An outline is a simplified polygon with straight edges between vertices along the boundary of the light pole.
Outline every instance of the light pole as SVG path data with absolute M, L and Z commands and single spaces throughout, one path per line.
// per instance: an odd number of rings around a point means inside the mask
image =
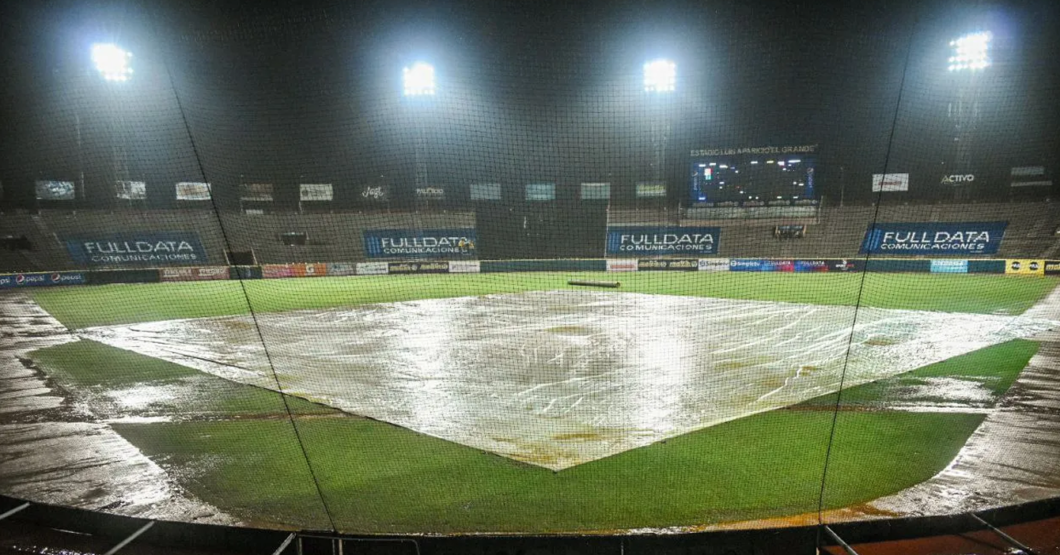
M 643 67 L 643 80 L 644 90 L 649 98 L 651 137 L 653 151 L 652 172 L 652 181 L 657 184 L 665 181 L 666 172 L 665 167 L 667 146 L 671 129 L 670 112 L 668 103 L 676 87 L 676 65 L 673 61 L 665 59 L 655 59 L 645 63 Z
M 957 172 L 971 173 L 971 163 L 974 141 L 980 118 L 980 98 L 979 77 L 984 69 L 991 65 L 989 51 L 993 35 L 988 31 L 980 31 L 967 34 L 950 41 L 951 55 L 948 59 L 947 69 L 956 79 L 956 99 L 948 105 L 948 115 L 953 123 L 954 138 L 953 169 Z M 954 198 L 960 197 L 959 190 L 955 188 Z
M 92 45 L 91 52 L 91 58 L 96 70 L 105 82 L 119 84 L 129 81 L 133 73 L 131 63 L 132 53 L 112 43 L 97 43 Z M 114 107 L 113 99 L 111 99 L 111 105 L 114 113 L 108 119 L 111 127 L 114 199 L 117 203 L 119 183 L 124 187 L 129 187 L 129 171 L 128 167 L 124 128 L 124 112 L 121 106 Z M 80 157 L 80 118 L 78 118 L 78 140 Z M 84 187 L 82 170 L 82 188 Z
M 402 76 L 403 96 L 415 106 L 422 106 L 435 95 L 436 86 L 434 66 L 424 62 L 417 62 L 403 68 Z M 415 187 L 417 191 L 429 188 L 426 150 L 426 136 L 424 116 L 421 110 L 413 110 L 415 173 Z

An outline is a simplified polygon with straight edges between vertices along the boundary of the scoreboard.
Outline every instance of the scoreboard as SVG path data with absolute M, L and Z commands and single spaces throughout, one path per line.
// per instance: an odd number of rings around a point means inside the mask
M 815 200 L 815 160 L 812 156 L 792 155 L 730 155 L 694 158 L 691 165 L 690 199 L 693 203 L 738 202 L 768 203 L 779 201 Z

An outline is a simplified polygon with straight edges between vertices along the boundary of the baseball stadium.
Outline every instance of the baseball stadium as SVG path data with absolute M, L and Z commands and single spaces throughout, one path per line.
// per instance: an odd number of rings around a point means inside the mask
M 279 553 L 461 549 L 429 540 L 706 538 L 812 530 L 777 552 L 741 546 L 717 553 L 858 553 L 841 536 L 914 522 L 920 533 L 948 533 L 955 520 L 990 536 L 976 553 L 1054 552 L 1060 507 L 1060 211 L 1056 203 L 1058 73 L 1040 74 L 1056 58 L 1050 30 L 1060 11 L 1049 3 L 932 3 L 895 7 L 813 4 L 790 18 L 834 26 L 838 38 L 808 38 L 749 7 L 670 4 L 648 17 L 632 5 L 403 4 L 392 11 L 367 3 L 264 7 L 73 2 L 4 8 L 13 24 L 3 55 L 40 68 L 8 63 L 0 199 L 0 549 L 22 553 L 35 544 L 100 554 L 227 529 L 279 534 Z M 57 534 L 78 520 L 111 523 L 71 539 Z M 784 6 L 758 5 L 779 18 Z

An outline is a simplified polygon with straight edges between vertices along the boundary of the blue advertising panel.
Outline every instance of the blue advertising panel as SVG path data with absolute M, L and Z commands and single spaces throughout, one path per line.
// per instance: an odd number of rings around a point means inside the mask
M 133 232 L 109 235 L 66 238 L 65 243 L 68 251 L 76 264 L 88 266 L 112 266 L 129 265 L 152 266 L 179 265 L 200 265 L 207 262 L 207 255 L 196 232 Z
M 468 258 L 475 257 L 477 253 L 476 246 L 477 241 L 475 229 L 471 228 L 459 229 L 434 229 L 422 230 L 400 229 L 366 230 L 363 233 L 364 248 L 369 258 Z
M 1008 222 L 940 223 L 887 223 L 871 225 L 866 232 L 860 252 L 864 254 L 903 255 L 907 256 L 924 255 L 962 255 L 993 254 L 997 252 Z
M 968 273 L 969 267 L 968 260 L 962 260 L 944 259 L 940 260 L 934 259 L 930 261 L 930 273 Z
M 673 227 L 631 226 L 629 227 L 608 227 L 606 251 L 608 255 L 633 256 L 691 255 L 697 256 L 717 254 L 720 235 L 720 227 Z
M 730 259 L 730 271 L 739 272 L 791 272 L 795 271 L 795 261 L 786 259 Z
M 4 275 L 0 275 L 0 288 L 27 287 L 64 285 L 81 285 L 86 283 L 85 272 L 54 272 L 52 273 L 25 273 Z

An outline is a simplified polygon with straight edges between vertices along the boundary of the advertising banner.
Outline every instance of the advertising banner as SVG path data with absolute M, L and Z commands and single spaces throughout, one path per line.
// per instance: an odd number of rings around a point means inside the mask
M 356 263 L 356 275 L 383 275 L 388 274 L 388 263 L 384 262 L 365 262 L 365 263 Z
M 474 183 L 470 185 L 470 200 L 475 201 L 490 201 L 501 200 L 502 196 L 502 188 L 500 183 Z
M 609 200 L 611 196 L 611 183 L 600 182 L 602 183 L 581 183 L 580 190 L 580 196 L 581 200 Z
M 445 192 L 444 188 L 438 187 L 423 187 L 415 189 L 415 195 L 417 199 L 426 200 L 442 200 L 445 196 Z
M 207 201 L 211 199 L 211 184 L 203 182 L 177 182 L 175 188 L 177 200 L 192 201 Z
M 48 286 L 69 285 L 81 285 L 87 282 L 85 272 L 56 272 L 54 273 L 24 273 L 0 275 L 0 289 L 6 288 Z
M 730 261 L 728 258 L 713 258 L 709 259 L 698 259 L 698 270 L 701 271 L 715 272 L 724 271 L 729 271 Z
M 961 260 L 945 259 L 941 260 L 933 259 L 930 262 L 930 273 L 968 273 L 968 260 Z
M 1043 260 L 1021 259 L 1006 259 L 1005 274 L 1032 275 L 1045 275 L 1046 262 Z
M 244 201 L 265 202 L 269 202 L 273 201 L 273 184 L 261 183 L 245 183 L 240 186 L 240 200 Z
M 729 271 L 758 272 L 795 272 L 794 260 L 748 259 L 731 259 Z
M 36 198 L 40 200 L 75 200 L 76 196 L 76 191 L 74 182 L 68 181 L 58 181 L 42 180 L 35 183 Z
M 480 273 L 481 269 L 480 261 L 474 260 L 466 260 L 464 261 L 450 261 L 448 264 L 448 271 L 451 273 Z
M 637 182 L 635 185 L 635 192 L 636 198 L 659 198 L 666 197 L 666 184 L 663 182 Z
M 464 228 L 460 229 L 433 229 L 423 230 L 399 229 L 365 230 L 363 234 L 364 248 L 369 258 L 473 258 L 476 254 L 476 233 L 474 228 Z
M 627 227 L 608 227 L 606 254 L 610 255 L 633 256 L 690 255 L 709 255 L 717 253 L 720 234 L 720 227 L 673 227 L 629 226 Z
M 333 200 L 333 185 L 329 183 L 327 184 L 300 184 L 300 201 L 329 201 Z
M 886 223 L 870 225 L 866 232 L 860 251 L 861 254 L 875 254 L 907 256 L 916 255 L 930 256 L 943 255 L 992 254 L 997 252 L 1007 226 L 1006 222 L 940 223 Z
M 84 237 L 71 237 L 65 239 L 66 248 L 75 264 L 92 266 L 111 265 L 180 265 L 203 264 L 207 259 L 206 253 L 201 243 L 198 234 L 193 232 L 143 232 Z
M 146 199 L 146 183 L 142 181 L 122 181 L 120 180 L 116 182 L 116 198 L 127 200 L 142 200 Z
M 351 276 L 356 275 L 356 265 L 352 263 L 327 263 L 327 276 Z
M 620 259 L 616 260 L 612 259 L 606 259 L 606 272 L 633 272 L 638 271 L 638 259 Z
M 295 277 L 323 277 L 327 275 L 327 265 L 324 263 L 307 263 L 305 264 L 291 264 Z
M 830 270 L 831 265 L 831 261 L 824 259 L 817 259 L 813 260 L 794 260 L 793 269 L 796 272 L 826 272 Z
M 886 174 L 873 174 L 872 179 L 872 192 L 891 192 L 908 191 L 909 185 L 909 173 L 888 173 Z
M 378 185 L 374 186 L 365 186 L 361 189 L 359 194 L 361 199 L 366 202 L 387 202 L 389 199 L 389 187 L 382 185 Z
M 698 271 L 699 267 L 699 259 L 642 259 L 638 261 L 638 271 Z
M 160 281 L 188 281 L 211 280 L 225 280 L 230 278 L 230 272 L 228 267 L 220 266 L 212 267 L 194 267 L 162 268 L 160 271 Z
M 530 201 L 548 201 L 555 200 L 555 183 L 530 183 L 525 186 L 525 200 Z
M 1045 262 L 1044 267 L 1044 275 L 1060 275 L 1060 261 L 1051 260 Z
M 388 264 L 388 273 L 393 274 L 426 273 L 445 273 L 449 272 L 449 262 L 413 262 L 409 263 L 403 262 L 392 262 Z
M 290 265 L 264 264 L 266 265 L 262 265 L 262 277 L 265 279 L 271 279 L 295 277 L 294 268 Z

